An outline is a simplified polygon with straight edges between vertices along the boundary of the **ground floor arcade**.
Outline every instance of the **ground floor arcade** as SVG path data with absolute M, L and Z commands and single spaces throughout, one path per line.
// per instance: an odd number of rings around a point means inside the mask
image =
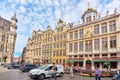
M 102 59 L 96 58 L 98 59 L 93 59 L 89 60 L 91 59 L 86 60 L 82 59 L 84 60 L 77 60 L 79 59 L 75 60 L 76 59 L 72 60 L 73 59 L 67 60 L 68 65 L 69 64 L 71 64 L 71 63 L 75 65 L 73 66 L 79 66 L 83 69 L 90 69 L 94 70 L 96 66 L 100 68 L 98 69 L 105 70 L 108 68 L 109 70 L 113 70 L 120 69 L 120 58 L 116 58 L 110 59 L 112 58 L 105 60 L 104 58 Z

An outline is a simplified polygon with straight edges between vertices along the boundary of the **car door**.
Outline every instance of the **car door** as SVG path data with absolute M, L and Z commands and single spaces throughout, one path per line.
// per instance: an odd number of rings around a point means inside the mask
M 36 65 L 32 65 L 31 68 L 31 69 L 35 69 L 36 67 Z
M 53 72 L 52 69 L 53 66 L 49 66 L 45 71 L 47 77 L 51 77 Z

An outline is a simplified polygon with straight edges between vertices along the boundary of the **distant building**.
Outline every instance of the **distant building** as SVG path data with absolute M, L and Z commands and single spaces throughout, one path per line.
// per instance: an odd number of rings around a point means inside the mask
M 16 22 L 17 24 L 16 12 L 13 17 L 12 16 L 11 21 L 9 21 L 1 17 L 0 18 L 0 62 L 11 63 L 13 62 L 13 56 L 15 47 L 16 37 L 17 36 L 16 31 L 17 27 Z
M 19 61 L 19 57 L 14 57 L 13 59 L 13 63 L 18 63 Z
M 26 56 L 25 54 L 26 52 L 26 47 L 24 47 L 22 52 L 22 56 L 21 63 L 25 62 L 26 58 L 25 60 Z

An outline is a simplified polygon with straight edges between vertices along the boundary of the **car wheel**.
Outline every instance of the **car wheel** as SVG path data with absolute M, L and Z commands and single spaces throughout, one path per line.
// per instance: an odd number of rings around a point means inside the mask
M 63 77 L 64 73 L 61 72 L 59 75 L 61 77 Z
M 46 75 L 42 74 L 39 76 L 39 80 L 44 80 L 45 76 Z

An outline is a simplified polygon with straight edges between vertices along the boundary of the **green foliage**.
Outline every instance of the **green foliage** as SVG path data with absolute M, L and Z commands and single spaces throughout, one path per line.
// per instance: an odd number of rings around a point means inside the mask
M 86 63 L 91 63 L 91 60 L 87 60 Z
M 105 63 L 104 61 L 104 65 L 107 67 L 109 67 L 111 65 L 110 62 L 106 61 Z

